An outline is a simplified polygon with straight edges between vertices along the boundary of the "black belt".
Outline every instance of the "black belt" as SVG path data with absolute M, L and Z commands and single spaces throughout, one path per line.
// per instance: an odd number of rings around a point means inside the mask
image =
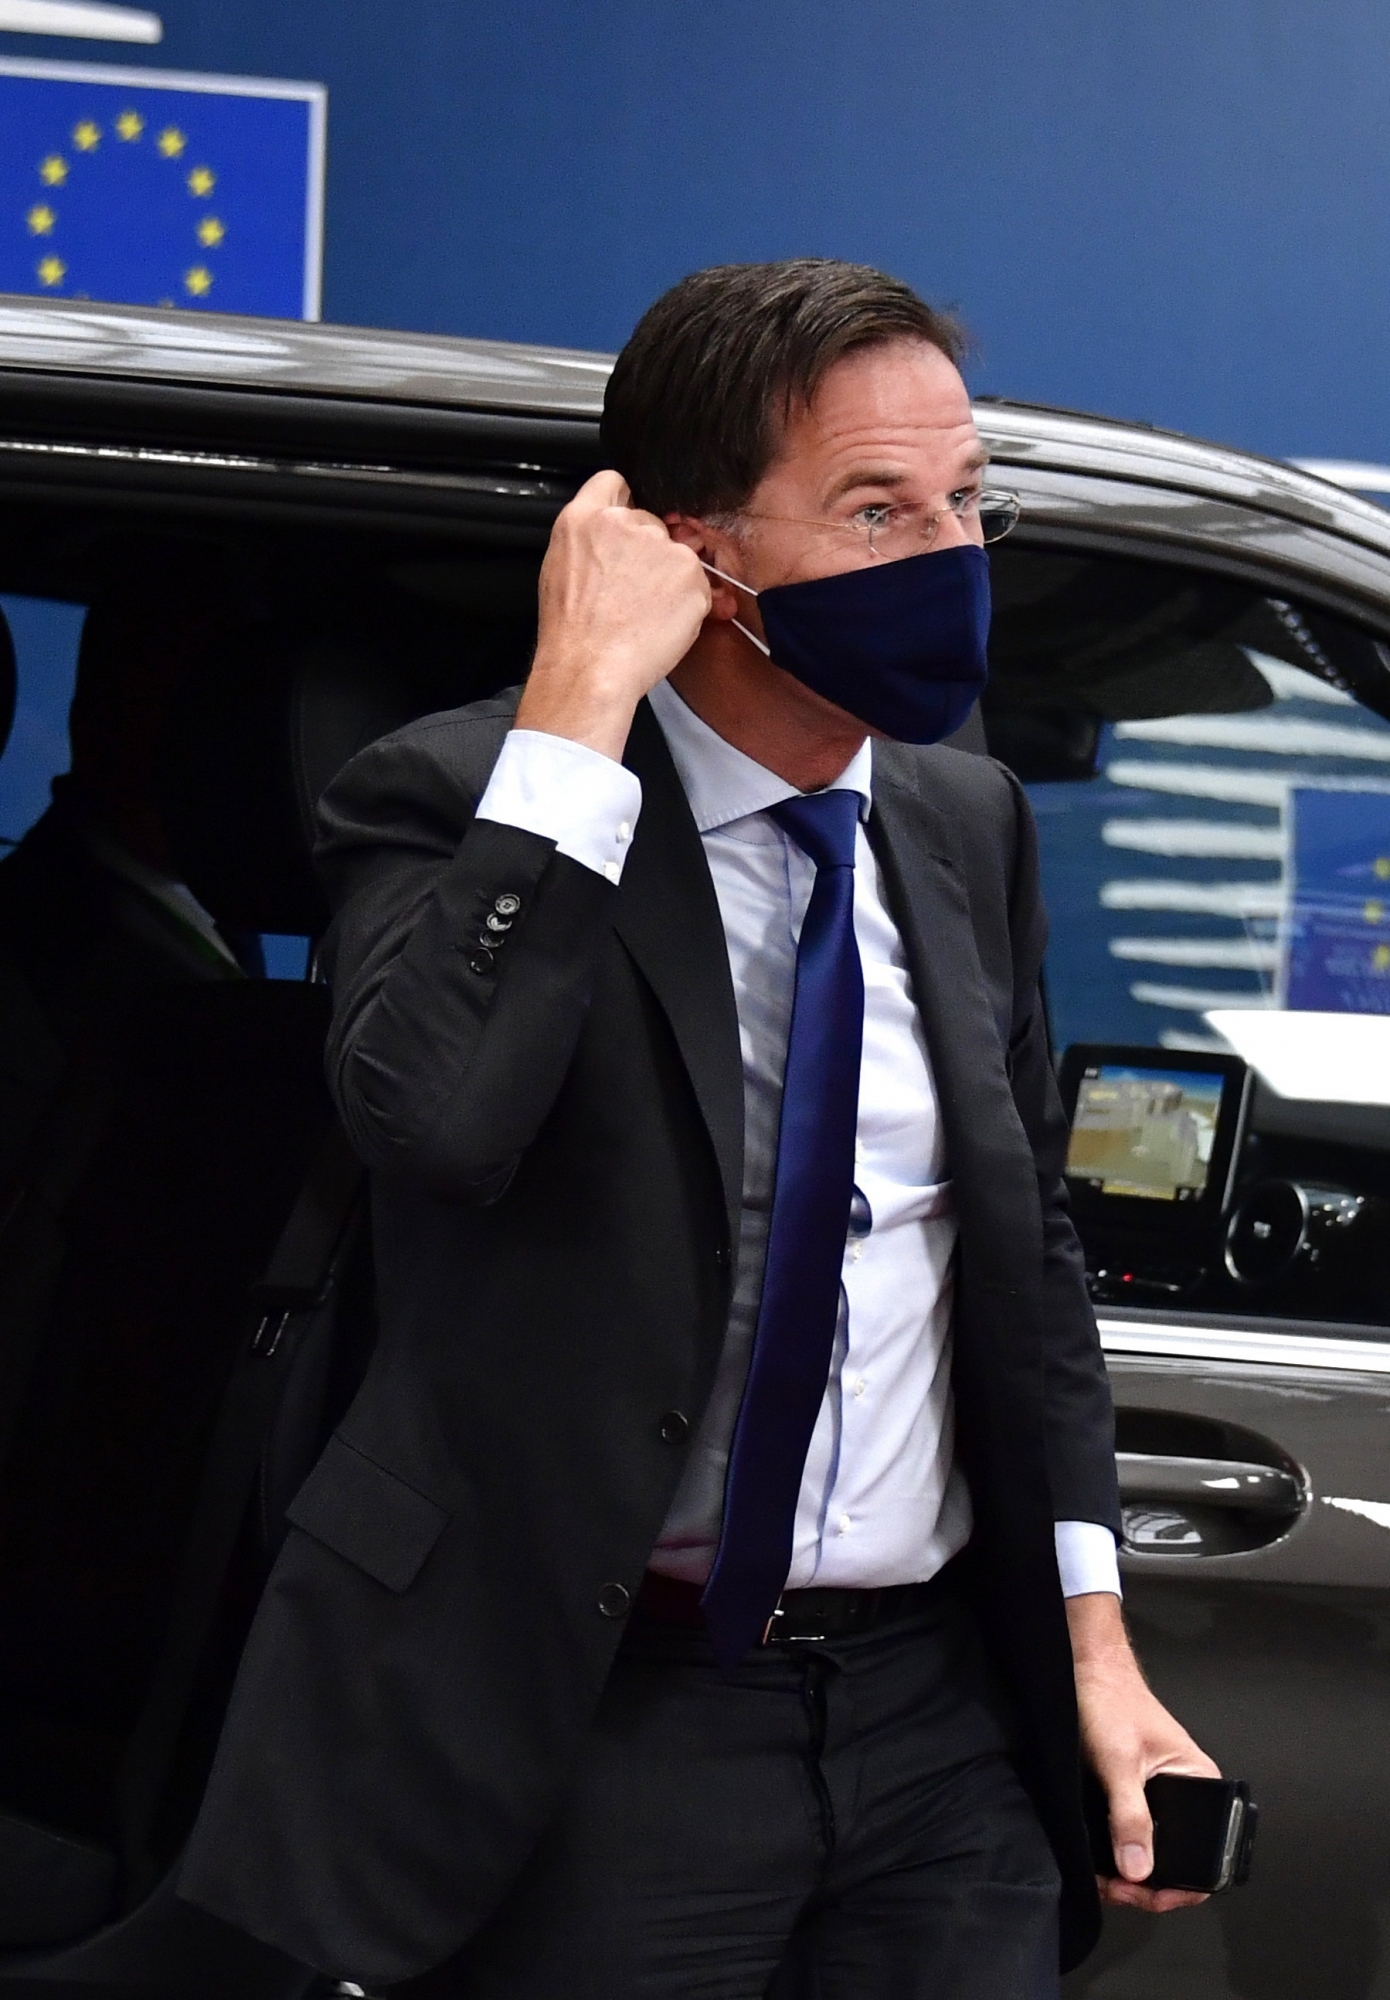
M 761 1641 L 763 1645 L 833 1639 L 859 1633 L 925 1608 L 938 1601 L 951 1587 L 943 1573 L 927 1582 L 864 1589 L 814 1588 L 783 1591 Z M 639 1621 L 688 1627 L 702 1627 L 705 1621 L 699 1605 L 703 1587 L 648 1570 L 635 1594 L 634 1613 Z

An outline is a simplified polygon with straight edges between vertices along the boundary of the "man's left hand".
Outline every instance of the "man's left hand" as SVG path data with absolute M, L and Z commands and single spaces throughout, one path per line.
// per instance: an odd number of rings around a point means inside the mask
M 1203 1894 L 1173 1889 L 1150 1889 L 1141 1885 L 1153 1869 L 1152 1822 L 1142 1789 L 1149 1778 L 1161 1772 L 1214 1778 L 1220 1770 L 1154 1696 L 1145 1681 L 1125 1630 L 1119 1598 L 1109 1593 L 1089 1593 L 1066 1600 L 1074 1662 L 1083 1754 L 1102 1784 L 1108 1800 L 1111 1838 L 1121 1877 L 1098 1877 L 1102 1898 L 1108 1902 L 1160 1913 L 1206 1901 Z

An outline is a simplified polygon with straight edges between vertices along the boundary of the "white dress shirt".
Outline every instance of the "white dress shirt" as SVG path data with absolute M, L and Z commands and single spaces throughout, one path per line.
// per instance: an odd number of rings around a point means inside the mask
M 872 757 L 866 742 L 835 783 L 862 796 L 856 851 L 854 922 L 864 976 L 865 1016 L 856 1152 L 857 1213 L 846 1247 L 841 1310 L 827 1386 L 807 1457 L 798 1503 L 788 1587 L 869 1587 L 926 1580 L 969 1540 L 969 1494 L 953 1453 L 951 1326 L 956 1225 L 934 1087 L 901 939 L 885 905 L 878 865 L 864 833 L 872 786 Z M 651 1563 L 653 1568 L 698 1584 L 709 1574 L 719 1536 L 727 1459 L 755 1332 L 768 1230 L 797 944 L 816 868 L 766 811 L 796 790 L 717 735 L 663 682 L 649 696 L 690 802 L 723 919 L 740 1030 L 745 1090 L 745 1160 L 742 1215 L 729 1324 L 715 1385 Z M 616 882 L 640 812 L 641 784 L 625 767 L 566 739 L 514 729 L 504 747 L 477 813 L 554 839 L 558 849 Z M 1113 1536 L 1103 1524 L 1067 1521 L 1056 1525 L 1058 1563 L 1065 1594 L 1120 1590 Z

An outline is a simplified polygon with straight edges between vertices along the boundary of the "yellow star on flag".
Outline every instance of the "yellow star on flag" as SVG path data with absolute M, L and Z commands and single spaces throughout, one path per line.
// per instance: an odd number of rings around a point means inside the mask
M 207 216 L 200 221 L 196 231 L 197 239 L 204 247 L 215 248 L 222 242 L 225 236 L 225 228 L 219 219 L 213 216 Z
M 36 268 L 37 274 L 42 284 L 47 287 L 57 287 L 66 275 L 66 265 L 59 257 L 50 255 L 40 260 Z
M 1379 924 L 1385 916 L 1385 907 L 1377 898 L 1365 901 L 1363 913 L 1364 919 L 1368 924 Z
M 39 235 L 51 233 L 57 220 L 55 211 L 46 204 L 38 204 L 29 210 L 26 219 L 30 232 Z
M 101 134 L 99 126 L 91 120 L 82 120 L 74 127 L 72 135 L 73 142 L 79 150 L 86 152 L 96 149 L 99 143 Z
M 120 139 L 129 142 L 137 141 L 143 133 L 145 122 L 142 116 L 134 110 L 127 110 L 118 116 L 115 122 L 115 129 Z
M 216 178 L 213 172 L 204 165 L 192 170 L 187 177 L 187 184 L 192 194 L 200 197 L 209 195 L 214 187 Z
M 1390 880 L 1390 856 L 1379 856 L 1376 860 L 1373 867 L 1373 872 L 1377 880 Z
M 65 183 L 69 170 L 67 163 L 60 155 L 50 155 L 43 160 L 39 169 L 40 178 L 46 186 L 60 186 Z
M 186 137 L 177 127 L 166 127 L 158 136 L 157 147 L 163 157 L 171 159 L 178 158 L 184 152 L 187 142 Z
M 184 281 L 186 290 L 195 297 L 203 297 L 211 290 L 213 283 L 212 273 L 203 266 L 194 266 L 186 272 Z
M 1390 946 L 1381 945 L 1375 948 L 1372 958 L 1373 969 L 1377 972 L 1383 972 L 1390 971 Z

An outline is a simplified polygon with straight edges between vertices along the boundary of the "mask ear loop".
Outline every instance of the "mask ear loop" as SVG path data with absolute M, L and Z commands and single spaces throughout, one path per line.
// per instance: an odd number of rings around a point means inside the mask
M 702 566 L 709 572 L 735 588 L 756 599 L 759 593 L 737 579 L 733 578 L 700 558 Z M 730 622 L 759 650 L 770 660 L 771 656 L 768 645 L 751 632 L 748 628 L 735 618 Z

